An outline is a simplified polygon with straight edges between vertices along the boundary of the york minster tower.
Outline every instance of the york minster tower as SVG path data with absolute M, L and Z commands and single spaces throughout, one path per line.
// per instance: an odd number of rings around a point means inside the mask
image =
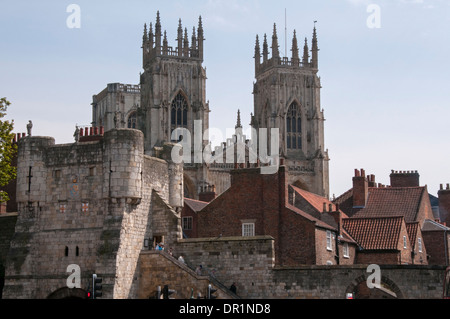
M 257 34 L 255 48 L 255 75 L 256 81 L 254 85 L 254 113 L 251 124 L 255 129 L 262 128 L 267 128 L 269 133 L 271 128 L 279 128 L 279 155 L 284 158 L 289 173 L 288 175 L 289 183 L 311 192 L 327 197 L 329 196 L 329 186 L 328 153 L 324 145 L 324 115 L 320 102 L 320 77 L 318 77 L 318 45 L 316 29 L 314 26 L 311 51 L 305 39 L 302 57 L 300 54 L 295 29 L 292 41 L 291 58 L 280 56 L 276 25 L 274 24 L 269 58 L 269 46 L 266 34 L 264 37 L 261 50 L 260 41 Z
M 187 29 L 179 19 L 175 45 L 170 47 L 167 32 L 163 31 L 159 11 L 154 24 L 145 25 L 142 43 L 142 71 L 139 85 L 130 85 L 118 83 L 111 83 L 101 92 L 93 97 L 93 126 L 103 126 L 105 132 L 113 128 L 136 128 L 144 133 L 145 155 L 157 156 L 164 142 L 175 142 L 181 140 L 172 134 L 176 128 L 186 129 L 191 135 L 191 162 L 185 162 L 183 184 L 185 197 L 200 199 L 200 193 L 205 189 L 213 189 L 218 196 L 230 186 L 230 171 L 236 167 L 233 163 L 207 164 L 195 157 L 195 142 L 203 151 L 210 141 L 195 139 L 195 133 L 203 134 L 209 127 L 210 104 L 206 97 L 206 70 L 203 65 L 204 57 L 204 34 L 202 18 L 198 18 L 198 25 Z M 283 158 L 287 169 L 289 183 L 306 190 L 329 198 L 329 185 L 328 152 L 324 144 L 324 114 L 321 107 L 320 96 L 321 84 L 318 75 L 318 44 L 315 26 L 310 50 L 306 37 L 301 54 L 295 30 L 292 41 L 291 57 L 280 56 L 276 25 L 274 25 L 270 48 L 266 34 L 262 40 L 257 35 L 254 55 L 255 70 L 254 97 L 254 110 L 250 125 L 257 131 L 266 127 L 269 134 L 272 128 L 279 129 L 279 156 Z M 246 144 L 247 138 L 236 130 L 236 134 L 221 145 L 224 154 L 235 148 L 231 144 L 241 141 Z M 235 128 L 242 131 L 239 115 Z M 245 158 L 243 164 L 249 159 Z
M 194 132 L 194 120 L 202 120 L 202 132 L 208 127 L 209 117 L 209 108 L 206 98 L 205 86 L 206 80 L 206 72 L 202 65 L 203 59 L 203 47 L 204 39 L 202 21 L 200 16 L 197 30 L 193 28 L 191 38 L 186 27 L 183 31 L 181 19 L 179 21 L 176 47 L 169 46 L 166 32 L 162 33 L 160 17 L 158 12 L 154 31 L 151 23 L 149 31 L 145 25 L 143 39 L 143 72 L 140 77 L 141 95 L 141 106 L 138 113 L 138 127 L 144 132 L 146 153 L 151 153 L 155 146 L 159 146 L 164 142 L 172 140 L 171 135 L 175 128 L 185 128 L 190 132 Z

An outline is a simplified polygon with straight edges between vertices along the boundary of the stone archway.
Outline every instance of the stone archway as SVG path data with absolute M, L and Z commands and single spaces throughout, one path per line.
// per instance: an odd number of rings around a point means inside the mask
M 385 276 L 381 276 L 381 282 L 380 287 L 368 288 L 366 280 L 367 280 L 366 276 L 362 275 L 355 279 L 347 288 L 345 292 L 346 296 L 351 293 L 355 299 L 404 299 L 404 295 L 395 283 L 391 280 Z
M 63 287 L 56 290 L 49 295 L 48 295 L 47 299 L 87 299 L 87 293 L 84 289 L 78 288 L 73 288 Z

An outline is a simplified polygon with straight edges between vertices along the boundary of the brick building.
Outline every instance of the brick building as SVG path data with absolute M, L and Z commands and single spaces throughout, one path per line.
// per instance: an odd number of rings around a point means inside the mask
M 445 259 L 431 257 L 431 254 L 444 256 L 446 241 L 444 237 L 431 232 L 431 228 L 442 231 L 442 225 L 436 228 L 436 218 L 430 202 L 427 186 L 420 186 L 418 171 L 392 171 L 390 175 L 390 187 L 375 182 L 375 175 L 366 176 L 365 170 L 355 170 L 352 188 L 332 201 L 352 219 L 357 219 L 359 225 L 366 225 L 366 236 L 372 235 L 372 241 L 375 237 L 374 230 L 368 226 L 368 219 L 373 219 L 372 223 L 378 220 L 379 225 L 384 225 L 386 233 L 397 233 L 396 238 L 406 238 L 406 245 L 400 245 L 397 253 L 391 252 L 399 262 L 404 263 L 420 264 L 435 263 L 441 264 Z M 393 232 L 393 226 L 388 221 L 400 223 L 400 217 L 405 225 Z M 355 226 L 356 221 L 346 221 L 347 225 Z M 389 257 L 382 255 L 379 260 L 388 260 Z M 369 237 L 365 238 L 366 244 L 371 243 Z M 390 249 L 394 249 L 394 242 L 390 243 Z M 409 251 L 409 258 L 405 252 Z M 404 253 L 399 255 L 400 250 Z M 358 234 L 355 238 L 362 235 Z
M 294 187 L 290 191 L 286 176 L 286 167 L 282 164 L 276 174 L 261 174 L 261 168 L 242 168 L 231 171 L 231 187 L 197 212 L 197 237 L 237 237 L 260 236 L 268 235 L 274 237 L 275 253 L 275 264 L 284 266 L 306 264 L 317 264 L 321 265 L 343 263 L 353 264 L 355 256 L 355 243 L 339 226 L 340 213 L 332 207 L 330 212 L 328 204 L 333 204 L 324 198 Z M 300 194 L 312 196 L 306 200 L 305 207 L 307 204 L 312 211 L 308 212 L 301 209 Z M 327 208 L 326 212 L 315 211 L 319 197 Z M 297 193 L 297 201 L 289 201 L 289 197 L 293 198 Z
M 421 242 L 422 239 L 417 237 L 417 233 L 421 230 L 417 228 L 417 223 L 407 224 L 402 216 L 396 217 L 384 217 L 362 218 L 348 218 L 343 220 L 343 227 L 357 242 L 359 246 L 356 261 L 357 264 L 369 264 L 373 263 L 380 264 L 410 264 L 414 263 L 415 257 L 411 252 L 413 251 L 416 238 L 419 242 L 417 249 L 420 255 L 419 259 L 421 264 L 427 264 L 426 256 L 424 248 Z

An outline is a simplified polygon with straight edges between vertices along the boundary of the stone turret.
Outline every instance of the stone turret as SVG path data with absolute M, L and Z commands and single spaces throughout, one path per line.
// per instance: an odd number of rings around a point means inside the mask
M 104 143 L 105 147 L 103 163 L 104 179 L 104 195 L 116 200 L 123 199 L 128 203 L 132 202 L 137 203 L 141 200 L 142 194 L 142 180 L 141 173 L 143 165 L 144 156 L 143 139 L 143 132 L 133 129 L 116 129 L 105 132 L 104 139 Z

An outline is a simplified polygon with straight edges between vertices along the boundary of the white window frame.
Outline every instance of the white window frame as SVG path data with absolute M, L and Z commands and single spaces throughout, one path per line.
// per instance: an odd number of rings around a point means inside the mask
M 418 249 L 421 254 L 422 252 L 422 239 L 420 238 L 418 238 Z
M 405 250 L 407 247 L 407 243 L 406 236 L 403 236 L 403 244 Z
M 343 255 L 345 258 L 349 258 L 349 247 L 347 242 L 345 242 L 343 246 Z
M 248 237 L 255 236 L 255 223 L 244 222 L 243 224 L 242 222 L 242 236 L 244 237 Z
M 331 251 L 333 250 L 332 241 L 332 235 L 331 231 L 327 230 L 326 233 L 326 238 L 327 250 Z

